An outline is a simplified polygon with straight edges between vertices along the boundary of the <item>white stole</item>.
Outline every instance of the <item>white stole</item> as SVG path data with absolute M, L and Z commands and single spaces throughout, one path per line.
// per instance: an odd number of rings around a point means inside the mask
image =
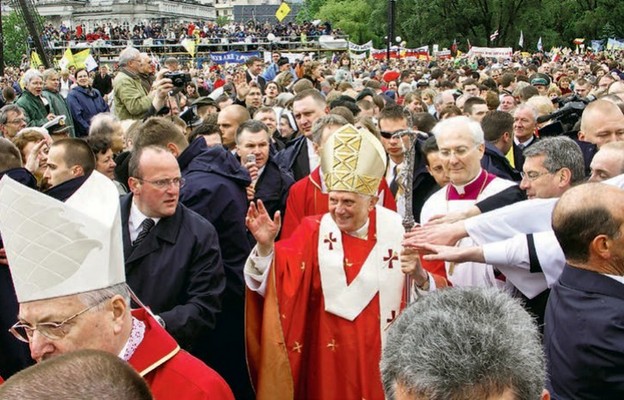
M 376 206 L 376 237 L 377 241 L 355 279 L 348 286 L 344 266 L 344 252 L 342 240 L 342 233 L 328 212 L 323 216 L 320 223 L 318 246 L 318 258 L 321 282 L 325 305 L 325 311 L 346 319 L 352 321 L 362 312 L 378 292 L 380 304 L 380 329 L 382 341 L 382 348 L 385 341 L 385 331 L 388 325 L 399 315 L 405 279 L 400 267 L 400 252 L 404 231 L 401 221 L 401 217 L 396 213 L 383 207 Z

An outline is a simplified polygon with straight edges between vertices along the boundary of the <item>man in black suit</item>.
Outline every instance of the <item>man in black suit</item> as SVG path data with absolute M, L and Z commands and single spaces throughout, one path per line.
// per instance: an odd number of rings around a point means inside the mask
M 276 157 L 276 161 L 284 170 L 288 171 L 292 174 L 295 182 L 305 177 L 318 166 L 320 160 L 313 147 L 312 142 L 312 127 L 315 121 L 328 113 L 328 108 L 326 104 L 325 99 L 319 91 L 314 89 L 307 89 L 297 94 L 293 99 L 293 114 L 296 120 L 299 130 L 302 135 L 290 141 L 285 149 L 280 152 Z
M 263 94 L 265 90 L 266 82 L 265 78 L 261 75 L 263 71 L 264 67 L 264 63 L 262 59 L 253 55 L 252 57 L 249 57 L 245 63 L 247 67 L 246 75 L 246 79 L 247 83 L 256 82 L 260 87 Z
M 521 171 L 525 160 L 523 153 L 524 149 L 531 145 L 538 139 L 535 134 L 537 127 L 537 111 L 532 107 L 523 103 L 517 107 L 514 112 L 514 117 L 513 132 L 514 136 L 513 143 L 513 152 L 514 166 L 517 171 Z
M 621 398 L 624 391 L 624 328 L 622 322 L 624 318 L 624 210 L 621 206 L 624 202 L 624 190 L 599 183 L 588 183 L 569 190 L 561 198 L 555 207 L 552 218 L 553 230 L 566 258 L 564 270 L 552 289 L 547 307 L 544 344 L 548 363 L 549 388 L 554 398 L 603 399 Z
M 221 309 L 221 295 L 225 287 L 225 278 L 217 234 L 212 224 L 202 217 L 179 203 L 179 191 L 184 182 L 176 159 L 168 150 L 154 146 L 147 146 L 134 151 L 129 164 L 129 186 L 132 193 L 121 198 L 122 232 L 127 283 L 140 299 L 157 315 L 157 319 L 181 345 L 192 352 L 192 348 L 202 336 L 215 326 L 216 315 Z

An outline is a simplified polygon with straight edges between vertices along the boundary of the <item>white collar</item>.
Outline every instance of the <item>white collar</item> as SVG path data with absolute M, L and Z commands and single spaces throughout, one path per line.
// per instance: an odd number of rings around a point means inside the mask
M 474 179 L 473 179 L 469 182 L 463 185 L 455 185 L 449 182 L 449 184 L 455 188 L 458 194 L 462 195 L 465 194 L 465 187 L 466 187 L 477 180 L 481 175 L 483 171 L 484 170 L 480 169 L 479 172 Z
M 617 281 L 622 284 L 624 284 L 624 276 L 613 275 L 609 274 L 601 274 L 603 275 L 613 279 Z
M 535 136 L 533 135 L 526 141 L 521 143 L 517 138 L 517 137 L 514 136 L 514 143 L 517 145 L 522 145 L 525 147 L 532 143 L 532 142 L 535 138 Z
M 151 218 L 157 225 L 161 218 L 149 217 L 142 213 L 139 209 L 135 202 L 134 196 L 132 201 L 130 213 L 128 223 L 129 221 L 129 227 L 130 231 L 134 230 L 138 230 L 141 224 L 146 218 Z

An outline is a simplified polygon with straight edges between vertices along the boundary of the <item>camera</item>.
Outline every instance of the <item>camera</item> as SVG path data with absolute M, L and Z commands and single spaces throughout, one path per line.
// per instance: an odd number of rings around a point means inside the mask
M 186 73 L 178 72 L 174 72 L 176 73 L 164 73 L 163 77 L 171 80 L 173 84 L 176 88 L 184 88 L 186 84 L 192 80 L 190 74 Z

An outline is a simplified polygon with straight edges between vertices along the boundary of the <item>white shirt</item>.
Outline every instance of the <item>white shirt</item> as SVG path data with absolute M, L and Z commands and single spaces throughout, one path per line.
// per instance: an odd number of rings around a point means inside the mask
M 557 280 L 562 271 L 565 264 L 565 257 L 552 230 L 551 222 L 553 209 L 558 199 L 536 199 L 526 200 L 467 219 L 464 223 L 467 233 L 477 244 L 482 246 L 483 251 L 486 262 L 494 264 L 498 267 L 503 266 L 500 271 L 507 275 L 504 265 L 510 268 L 529 268 L 530 262 L 527 234 L 534 233 L 535 254 L 542 268 L 544 277 L 549 287 Z M 624 173 L 602 183 L 624 188 Z M 521 288 L 517 286 L 523 293 L 527 295 Z
M 130 239 L 131 243 L 135 241 L 139 234 L 141 230 L 141 225 L 144 220 L 148 217 L 139 210 L 135 203 L 133 198 L 128 222 L 128 226 L 130 235 Z M 160 220 L 160 218 L 151 218 L 155 223 L 154 227 Z
M 320 162 L 320 158 L 318 154 L 316 152 L 313 143 L 310 139 L 306 138 L 307 148 L 309 163 L 310 172 L 311 172 L 319 166 Z

